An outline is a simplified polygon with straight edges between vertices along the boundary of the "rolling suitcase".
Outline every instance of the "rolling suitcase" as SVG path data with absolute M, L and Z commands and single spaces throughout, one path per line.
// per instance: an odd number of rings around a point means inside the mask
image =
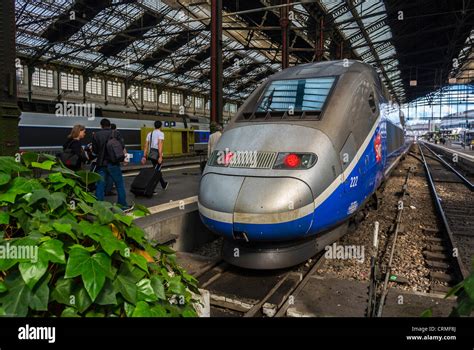
M 137 196 L 144 196 L 149 198 L 153 196 L 154 191 L 157 185 L 160 181 L 161 176 L 160 165 L 155 166 L 157 167 L 147 168 L 141 169 L 139 173 L 135 178 L 132 183 L 130 191 Z

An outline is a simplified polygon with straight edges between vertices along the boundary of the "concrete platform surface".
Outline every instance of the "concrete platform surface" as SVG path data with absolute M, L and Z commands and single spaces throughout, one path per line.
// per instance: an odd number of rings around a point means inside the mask
M 203 256 L 195 254 L 183 252 L 176 252 L 177 261 L 181 267 L 185 268 L 188 273 L 192 275 L 195 275 L 203 269 L 207 267 L 216 262 L 217 259 Z
M 469 146 L 463 147 L 459 144 L 454 144 L 456 143 L 450 144 L 442 144 L 426 143 L 429 145 L 435 147 L 433 148 L 438 148 L 446 151 L 452 153 L 457 153 L 464 156 L 468 159 L 474 161 L 474 150 L 470 150 Z
M 136 196 L 130 192 L 131 185 L 138 172 L 134 173 L 124 173 L 124 178 L 126 194 L 128 203 L 137 203 L 145 206 L 149 208 L 165 203 L 176 202 L 176 206 L 178 206 L 180 200 L 184 200 L 193 196 L 197 196 L 199 188 L 199 183 L 201 176 L 199 165 L 195 165 L 191 164 L 176 168 L 165 169 L 162 171 L 164 180 L 170 183 L 166 191 L 161 188 L 159 183 L 156 189 L 157 194 L 150 198 Z M 105 200 L 112 202 L 117 202 L 117 195 L 113 196 L 106 196 Z
M 312 276 L 304 288 L 298 295 L 294 297 L 294 304 L 287 309 L 287 316 L 294 317 L 364 317 L 367 304 L 368 283 L 352 280 L 345 280 L 334 278 L 325 278 L 318 276 Z
M 448 299 L 444 299 L 444 295 L 440 295 L 423 293 L 409 292 L 398 289 L 391 288 L 388 293 L 382 316 L 385 317 L 420 317 L 423 312 L 429 308 L 432 308 L 432 317 L 448 317 L 452 309 L 452 307 L 456 305 L 456 300 L 452 298 Z

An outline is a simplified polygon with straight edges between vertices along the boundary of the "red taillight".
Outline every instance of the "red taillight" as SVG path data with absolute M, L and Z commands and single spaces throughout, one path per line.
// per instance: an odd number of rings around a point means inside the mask
M 228 166 L 230 164 L 231 160 L 234 155 L 234 153 L 232 152 L 230 152 L 226 154 L 224 160 L 224 165 Z
M 299 166 L 300 162 L 300 158 L 295 154 L 288 154 L 284 159 L 284 161 L 285 165 L 291 168 L 293 168 Z

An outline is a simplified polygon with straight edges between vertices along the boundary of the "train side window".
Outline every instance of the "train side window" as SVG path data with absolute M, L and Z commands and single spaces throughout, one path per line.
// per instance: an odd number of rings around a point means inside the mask
M 368 101 L 370 108 L 373 113 L 376 113 L 377 109 L 375 98 L 373 93 L 370 93 Z

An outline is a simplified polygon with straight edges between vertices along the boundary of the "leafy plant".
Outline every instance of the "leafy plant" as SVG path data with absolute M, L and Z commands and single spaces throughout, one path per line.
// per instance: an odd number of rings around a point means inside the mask
M 457 295 L 457 304 L 451 312 L 450 317 L 471 316 L 474 309 L 474 258 L 472 261 L 471 272 L 469 276 L 464 280 L 452 288 L 447 294 L 444 298 L 447 298 L 453 295 Z
M 25 316 L 102 317 L 106 316 L 137 317 L 196 316 L 194 295 L 198 294 L 197 281 L 176 263 L 174 251 L 166 246 L 158 245 L 154 246 L 145 239 L 143 230 L 133 223 L 133 218 L 124 214 L 119 208 L 107 202 L 97 201 L 95 197 L 86 191 L 88 184 L 98 181 L 97 174 L 85 172 L 76 173 L 66 168 L 51 156 L 25 152 L 18 161 L 11 157 L 0 157 L 0 316 Z M 146 207 L 138 206 L 133 216 L 142 216 L 148 213 Z

